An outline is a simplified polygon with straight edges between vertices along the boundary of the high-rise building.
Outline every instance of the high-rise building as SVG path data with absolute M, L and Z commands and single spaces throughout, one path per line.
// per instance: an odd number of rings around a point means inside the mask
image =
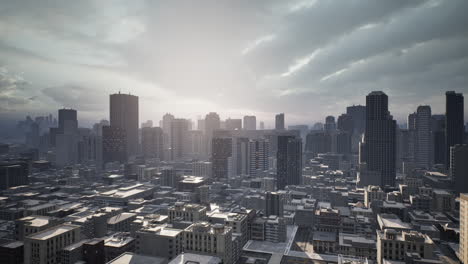
M 142 128 L 142 151 L 144 156 L 150 158 L 158 158 L 162 160 L 163 158 L 163 130 L 159 127 L 146 127 Z
M 4 190 L 13 187 L 23 185 L 27 185 L 29 182 L 28 176 L 29 174 L 29 166 L 26 162 L 22 161 L 0 161 L 0 190 Z
M 215 130 L 219 130 L 221 127 L 221 122 L 218 114 L 214 112 L 211 112 L 206 115 L 204 125 L 207 148 L 206 147 L 208 155 L 211 155 L 213 134 Z
M 212 156 L 211 154 L 212 170 L 213 170 L 212 175 L 215 178 L 227 178 L 228 174 L 228 161 L 232 154 L 232 138 L 224 137 L 214 137 L 212 140 Z
M 203 135 L 203 131 L 199 130 L 190 130 L 189 133 L 189 143 L 188 154 L 193 158 L 201 159 L 199 158 L 204 157 L 205 157 L 206 151 L 206 146 Z
M 117 94 L 110 94 L 110 126 L 123 129 L 126 135 L 126 141 L 127 156 L 133 156 L 138 154 L 139 138 L 138 136 L 139 132 L 139 101 L 138 97 L 133 95 L 127 94 L 121 94 L 120 92 Z
M 446 156 L 445 153 L 446 149 L 445 144 L 445 115 L 432 115 L 432 126 L 431 128 L 432 134 L 433 150 L 432 148 L 433 158 L 433 164 L 445 164 L 445 160 Z
M 171 160 L 175 160 L 183 158 L 187 154 L 189 146 L 188 123 L 187 119 L 182 119 L 176 118 L 171 121 L 171 130 L 170 134 L 171 142 Z
M 311 131 L 306 137 L 306 144 L 305 148 L 307 153 L 310 153 L 314 158 L 317 154 L 322 153 L 328 153 L 332 151 L 331 146 L 332 148 L 332 138 L 330 134 L 320 130 L 318 131 Z
M 456 193 L 468 193 L 468 145 L 464 144 L 458 144 L 450 147 L 450 166 L 449 170 L 450 174 L 453 184 L 453 188 Z
M 344 131 L 349 133 L 350 135 L 352 134 L 354 130 L 354 126 L 353 122 L 352 115 L 348 114 L 343 114 L 338 117 L 337 127 L 340 131 Z
M 365 155 L 359 159 L 366 164 L 361 167 L 359 180 L 361 185 L 369 185 L 369 183 L 382 186 L 394 186 L 396 174 L 396 123 L 393 119 L 388 110 L 388 96 L 384 93 L 380 91 L 375 91 L 366 96 L 366 126 L 364 140 L 363 144 L 361 145 L 362 149 L 360 155 Z
M 102 149 L 103 163 L 114 162 L 116 161 L 124 164 L 127 160 L 127 146 L 126 133 L 124 129 L 118 127 L 106 126 L 102 126 Z
M 56 157 L 55 162 L 57 166 L 62 167 L 68 165 L 75 165 L 78 161 L 78 130 L 77 111 L 73 109 L 61 109 L 58 111 L 59 119 L 59 127 L 55 135 Z
M 463 94 L 452 91 L 448 91 L 446 94 L 446 125 L 445 129 L 446 145 L 446 168 L 449 168 L 450 162 L 450 147 L 451 147 L 457 144 L 464 144 L 464 99 Z
M 265 215 L 268 217 L 272 215 L 274 215 L 282 217 L 283 215 L 283 198 L 281 193 L 275 192 L 266 192 L 265 197 L 265 202 L 266 206 L 265 211 Z
M 171 140 L 170 136 L 171 132 L 171 123 L 174 118 L 175 118 L 172 114 L 168 113 L 166 113 L 163 117 L 161 121 L 160 120 L 160 125 L 163 130 L 163 133 L 164 149 L 166 149 L 170 148 Z
M 242 119 L 233 119 L 229 118 L 225 120 L 226 124 L 226 129 L 229 130 L 241 130 L 242 128 Z
M 302 140 L 297 138 L 293 136 L 278 136 L 277 153 L 277 190 L 283 190 L 288 185 L 299 185 L 302 180 Z
M 431 110 L 430 106 L 419 106 L 415 114 L 414 131 L 414 140 L 413 138 L 414 146 L 414 157 L 415 165 L 420 168 L 426 169 L 430 169 L 432 164 L 432 160 L 431 129 Z
M 460 195 L 460 211 L 459 215 L 460 219 L 460 228 L 459 226 L 460 234 L 459 255 L 462 263 L 468 263 L 468 194 L 466 193 L 465 193 Z
M 244 116 L 243 121 L 243 129 L 246 130 L 256 130 L 256 116 Z
M 231 176 L 240 175 L 248 175 L 249 173 L 249 140 L 248 138 L 240 137 L 236 137 L 238 138 L 233 138 L 232 160 L 233 170 L 234 175 Z
M 280 113 L 275 116 L 275 129 L 278 130 L 284 130 L 285 128 L 285 118 L 284 113 Z
M 260 121 L 259 128 L 260 126 L 260 130 L 264 130 L 265 128 L 264 122 L 262 121 Z
M 269 152 L 269 141 L 264 139 L 260 139 L 256 140 L 249 140 L 249 175 L 252 177 L 258 176 L 258 173 L 268 170 L 269 166 L 268 158 Z
M 354 133 L 356 134 L 360 134 L 364 133 L 366 124 L 366 106 L 358 105 L 348 106 L 346 113 L 352 117 L 353 123 Z
M 336 130 L 336 126 L 335 117 L 333 116 L 327 116 L 325 120 L 325 124 L 324 127 L 325 131 L 330 132 L 334 131 Z
M 66 130 L 72 131 L 76 131 L 78 129 L 77 112 L 76 110 L 72 109 L 67 109 L 63 108 L 65 109 L 59 109 L 58 113 L 59 121 L 58 119 L 59 125 L 59 133 L 63 133 Z

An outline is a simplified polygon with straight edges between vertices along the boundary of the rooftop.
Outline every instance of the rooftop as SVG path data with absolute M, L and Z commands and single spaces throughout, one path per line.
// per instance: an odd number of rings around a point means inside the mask
M 64 224 L 62 225 L 56 226 L 40 232 L 34 234 L 28 237 L 28 238 L 36 240 L 46 240 L 59 235 L 72 231 L 72 230 L 80 228 L 79 226 L 75 225 Z
M 111 264 L 164 264 L 168 262 L 165 258 L 159 257 L 140 255 L 128 252 L 121 255 L 108 263 Z

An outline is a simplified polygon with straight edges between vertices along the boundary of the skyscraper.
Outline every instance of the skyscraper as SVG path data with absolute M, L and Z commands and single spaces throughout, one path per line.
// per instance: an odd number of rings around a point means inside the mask
M 433 163 L 436 164 L 445 164 L 446 155 L 445 153 L 446 149 L 445 144 L 445 115 L 433 115 L 432 118 L 432 129 L 431 127 L 432 134 L 433 150 L 432 148 L 433 156 Z
M 302 180 L 302 140 L 293 136 L 286 136 L 281 135 L 278 136 L 277 153 L 277 190 L 284 190 L 286 185 L 299 185 Z
M 171 160 L 175 160 L 183 158 L 188 152 L 189 145 L 188 124 L 188 120 L 176 118 L 171 121 L 171 130 L 170 134 L 171 142 Z
M 233 119 L 230 118 L 226 119 L 226 129 L 229 130 L 241 130 L 242 128 L 242 119 Z
M 269 145 L 269 141 L 264 139 L 260 139 L 256 140 L 249 140 L 249 175 L 252 177 L 256 177 L 258 172 L 262 172 L 268 170 L 269 162 L 268 164 Z
M 266 192 L 265 197 L 265 202 L 266 206 L 265 211 L 266 216 L 268 217 L 272 215 L 281 216 L 282 218 L 283 214 L 283 200 L 281 194 L 277 192 Z
M 388 96 L 384 93 L 380 91 L 374 91 L 366 96 L 366 125 L 363 148 L 363 154 L 365 158 L 360 160 L 366 162 L 365 171 L 359 171 L 364 174 L 360 177 L 361 185 L 369 185 L 365 182 L 370 182 L 377 183 L 381 186 L 395 186 L 396 168 L 396 123 L 393 119 L 388 110 Z M 377 177 L 377 179 L 369 179 L 369 177 Z
M 163 130 L 159 127 L 145 127 L 143 128 L 142 129 L 142 150 L 144 157 L 158 158 L 162 160 L 163 158 Z
M 464 136 L 464 99 L 463 94 L 452 91 L 446 91 L 446 128 L 445 132 L 446 144 L 446 168 L 449 168 L 450 162 L 450 147 L 451 147 L 457 144 L 463 144 Z
M 103 148 L 102 153 L 103 159 L 103 163 L 112 162 L 119 161 L 117 162 L 123 163 L 127 161 L 127 151 L 126 147 L 127 147 L 126 133 L 124 129 L 118 127 L 106 126 L 102 126 L 102 146 Z
M 138 137 L 139 115 L 139 101 L 138 97 L 133 95 L 127 94 L 121 94 L 120 92 L 117 94 L 110 94 L 110 127 L 120 128 L 124 130 L 126 135 L 126 147 L 128 156 L 137 155 L 138 151 L 139 142 Z
M 453 185 L 453 189 L 454 189 L 456 193 L 468 193 L 468 145 L 464 144 L 462 145 L 457 144 L 457 145 L 450 147 L 450 168 L 449 173 L 452 180 Z
M 66 130 L 72 131 L 76 131 L 78 129 L 77 112 L 77 111 L 73 109 L 69 109 L 63 108 L 65 109 L 59 109 L 58 111 L 59 121 L 58 119 L 59 125 L 59 129 L 58 133 L 62 133 Z
M 417 167 L 426 169 L 430 169 L 432 164 L 432 156 L 431 133 L 431 110 L 430 106 L 420 106 L 417 108 L 416 119 L 416 124 L 415 157 L 415 163 Z
M 246 130 L 256 130 L 256 116 L 244 116 L 243 121 L 243 129 Z
M 285 118 L 284 113 L 280 113 L 275 116 L 275 129 L 278 130 L 284 130 L 285 128 Z
M 347 107 L 346 113 L 352 117 L 353 123 L 354 133 L 356 134 L 360 134 L 364 133 L 365 129 L 366 121 L 366 107 L 361 105 L 355 105 Z
M 212 140 L 212 153 L 211 157 L 212 165 L 212 171 L 213 169 L 212 176 L 215 178 L 227 178 L 228 174 L 228 160 L 232 155 L 232 138 L 226 137 L 214 137 Z
M 61 109 L 58 111 L 59 119 L 59 127 L 55 136 L 56 154 L 56 165 L 60 167 L 67 165 L 72 165 L 78 162 L 78 130 L 77 111 L 73 109 Z
M 210 112 L 210 113 L 206 115 L 204 124 L 205 130 L 205 134 L 207 146 L 206 150 L 207 148 L 208 155 L 211 155 L 212 146 L 213 132 L 216 130 L 220 130 L 221 126 L 220 118 L 218 114 L 214 112 Z
M 336 130 L 336 126 L 335 117 L 333 116 L 327 116 L 325 121 L 325 125 L 324 127 L 327 132 L 331 132 Z

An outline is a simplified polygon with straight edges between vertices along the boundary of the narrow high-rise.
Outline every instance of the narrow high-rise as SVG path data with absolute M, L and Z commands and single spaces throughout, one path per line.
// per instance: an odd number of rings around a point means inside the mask
M 127 94 L 121 94 L 120 92 L 117 94 L 110 94 L 110 126 L 123 129 L 126 135 L 126 148 L 128 157 L 133 156 L 138 154 L 138 150 L 139 142 L 138 138 L 139 116 L 139 101 L 138 97 L 133 95 Z
M 171 160 L 175 160 L 183 158 L 188 152 L 189 147 L 188 120 L 176 118 L 171 121 L 170 137 L 171 139 Z
M 243 121 L 243 129 L 246 130 L 256 130 L 256 116 L 244 116 Z
M 277 190 L 283 190 L 288 185 L 299 185 L 302 180 L 302 140 L 293 136 L 278 136 L 277 153 Z
M 249 140 L 249 174 L 251 177 L 255 177 L 261 172 L 268 170 L 269 163 L 268 161 L 269 145 L 269 141 L 264 139 L 260 139 L 256 140 Z
M 450 150 L 450 166 L 449 173 L 452 180 L 453 188 L 456 193 L 468 193 L 468 145 L 464 144 L 458 144 L 451 147 Z
M 215 178 L 228 178 L 228 161 L 232 154 L 232 138 L 226 137 L 214 137 L 212 140 L 212 153 L 211 157 L 212 167 L 212 176 Z
M 415 121 L 415 138 L 414 140 L 415 144 L 414 155 L 415 161 L 415 165 L 419 168 L 430 169 L 432 164 L 432 160 L 431 129 L 431 110 L 430 106 L 419 106 L 417 109 Z
M 285 118 L 284 113 L 280 113 L 275 116 L 275 129 L 278 130 L 284 130 L 285 128 Z
M 163 130 L 159 127 L 146 127 L 142 128 L 142 150 L 144 157 L 151 158 L 157 158 L 162 160 L 163 158 Z
M 366 96 L 366 125 L 363 148 L 360 154 L 365 156 L 360 157 L 361 162 L 365 162 L 364 171 L 360 171 L 361 175 L 360 184 L 366 186 L 368 182 L 377 183 L 381 186 L 395 186 L 396 168 L 396 123 L 393 119 L 388 110 L 388 96 L 384 93 L 380 91 L 374 91 Z
M 451 147 L 457 144 L 463 144 L 464 138 L 464 99 L 463 94 L 452 91 L 446 91 L 446 126 L 445 130 L 446 152 L 446 167 L 448 170 L 450 163 L 450 147 Z

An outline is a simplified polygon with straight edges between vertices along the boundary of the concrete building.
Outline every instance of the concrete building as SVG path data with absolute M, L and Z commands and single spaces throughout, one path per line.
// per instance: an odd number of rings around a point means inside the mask
M 0 161 L 0 190 L 5 190 L 11 187 L 19 186 L 23 185 L 27 185 L 29 182 L 28 175 L 29 177 L 29 166 L 26 162 L 20 161 Z
M 401 232 L 391 229 L 387 229 L 383 231 L 377 231 L 377 261 L 379 264 L 384 263 L 384 260 L 404 261 L 407 253 L 417 253 L 422 258 L 429 259 L 433 259 L 434 257 L 435 244 L 429 236 L 415 231 L 401 231 Z
M 54 217 L 43 216 L 39 216 L 29 216 L 21 218 L 15 221 L 15 240 L 24 240 L 24 238 L 30 235 L 60 224 L 64 221 Z
M 269 140 L 260 139 L 258 140 L 250 140 L 248 144 L 249 151 L 248 153 L 249 165 L 248 163 L 249 169 L 248 173 L 251 177 L 255 177 L 262 172 L 268 170 L 269 166 L 268 158 L 269 148 Z
M 139 100 L 138 96 L 127 94 L 121 94 L 120 92 L 117 94 L 110 94 L 110 125 L 111 127 L 123 129 L 125 132 L 126 137 L 125 139 L 126 143 L 127 157 L 135 155 L 138 153 L 139 143 L 138 129 L 139 125 Z
M 243 129 L 246 130 L 256 130 L 256 116 L 244 116 L 243 119 Z
M 189 142 L 189 138 L 188 131 L 189 133 L 188 124 L 188 120 L 184 119 L 176 118 L 171 121 L 170 140 L 171 160 L 178 160 L 184 158 L 188 154 Z
M 446 109 L 445 118 L 446 122 L 445 131 L 446 163 L 446 167 L 448 170 L 450 163 L 450 148 L 458 144 L 464 144 L 464 98 L 462 93 L 456 93 L 453 91 L 446 91 Z
M 61 249 L 80 240 L 80 227 L 75 225 L 63 224 L 45 230 L 26 237 L 24 246 L 25 256 L 25 263 L 36 264 L 41 264 L 60 263 L 60 257 L 59 253 Z
M 196 162 L 192 163 L 192 175 L 196 176 L 200 176 L 204 177 L 209 178 L 212 176 L 212 163 L 207 161 L 198 161 L 200 162 Z
M 382 201 L 386 200 L 386 193 L 378 186 L 374 186 L 370 185 L 364 188 L 364 205 L 369 208 L 372 201 L 376 200 L 380 200 Z
M 214 137 L 212 140 L 212 154 L 211 158 L 212 166 L 212 174 L 213 178 L 228 178 L 228 161 L 232 154 L 232 138 L 224 137 Z
M 131 230 L 131 223 L 136 219 L 136 215 L 137 214 L 124 212 L 109 218 L 107 221 L 107 225 L 108 229 L 117 232 L 130 232 Z
M 163 140 L 163 130 L 159 127 L 143 127 L 142 130 L 142 153 L 144 157 L 149 158 L 157 158 L 163 160 L 164 147 Z
M 285 118 L 284 113 L 280 113 L 275 116 L 275 129 L 278 130 L 285 130 Z
M 204 206 L 196 204 L 186 204 L 182 202 L 176 202 L 174 206 L 168 208 L 169 222 L 172 222 L 171 223 L 176 220 L 188 221 L 192 222 L 205 221 L 207 218 L 206 211 L 207 213 L 207 208 Z
M 459 254 L 461 262 L 464 263 L 468 263 L 468 194 L 461 194 L 460 197 L 460 228 L 459 226 L 460 233 Z
M 283 215 L 283 199 L 282 194 L 281 194 L 277 192 L 267 192 L 265 195 L 265 204 L 266 202 L 265 215 L 268 217 L 272 215 L 274 215 L 282 217 Z
M 277 189 L 282 190 L 288 185 L 297 185 L 301 184 L 302 178 L 302 140 L 293 136 L 278 136 L 277 153 Z
M 453 188 L 456 193 L 464 193 L 468 192 L 468 147 L 467 143 L 462 145 L 455 145 L 450 148 L 450 166 L 449 171 L 451 179 L 453 183 Z
M 337 253 L 347 256 L 354 256 L 364 258 L 371 260 L 375 260 L 377 256 L 376 244 L 376 240 L 367 237 L 363 237 L 362 235 L 351 234 L 339 233 L 338 248 Z
M 206 255 L 216 256 L 222 259 L 225 264 L 233 264 L 236 260 L 233 259 L 232 230 L 232 229 L 221 224 L 210 224 L 207 222 L 199 222 L 193 224 L 186 228 L 183 232 L 184 252 L 193 253 L 200 253 Z
M 182 252 L 183 248 L 183 239 L 182 230 L 178 229 L 170 228 L 163 226 L 149 226 L 136 231 L 135 235 L 136 237 L 136 253 L 146 255 L 161 257 L 171 260 L 178 256 Z

